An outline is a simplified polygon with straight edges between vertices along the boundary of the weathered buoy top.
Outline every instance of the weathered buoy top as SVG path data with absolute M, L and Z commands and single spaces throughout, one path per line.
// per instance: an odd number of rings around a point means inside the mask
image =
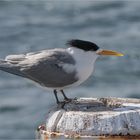
M 55 133 L 60 134 L 64 136 L 75 137 L 83 137 L 104 136 L 129 136 L 131 135 L 136 136 L 140 136 L 140 100 L 138 99 L 132 99 L 112 98 L 79 98 L 81 99 L 74 100 L 71 102 L 67 103 L 64 105 L 60 105 L 51 109 L 47 116 L 45 132 L 48 134 Z

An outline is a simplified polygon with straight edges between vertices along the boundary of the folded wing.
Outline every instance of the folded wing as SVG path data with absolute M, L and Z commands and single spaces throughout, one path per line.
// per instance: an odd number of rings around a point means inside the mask
M 46 50 L 34 53 L 30 53 L 23 55 L 25 54 L 19 55 L 13 55 L 7 56 L 5 60 L 0 60 L 0 69 L 7 72 L 20 76 L 30 79 L 44 86 L 49 87 L 53 87 L 57 88 L 58 87 L 62 87 L 73 84 L 75 82 L 79 79 L 76 78 L 76 73 L 75 68 L 74 70 L 75 61 L 69 53 L 68 53 L 63 49 L 57 49 L 53 50 Z M 65 65 L 69 65 L 74 68 L 69 72 L 65 69 Z

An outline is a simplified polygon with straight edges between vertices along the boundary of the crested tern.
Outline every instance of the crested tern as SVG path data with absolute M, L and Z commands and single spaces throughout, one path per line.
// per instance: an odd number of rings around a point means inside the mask
M 68 48 L 58 48 L 45 50 L 23 54 L 15 55 L 9 55 L 4 59 L 0 59 L 0 70 L 29 79 L 36 82 L 37 83 L 42 86 L 53 90 L 56 100 L 57 103 L 60 103 L 57 93 L 60 91 L 64 97 L 66 101 L 70 100 L 65 94 L 63 90 L 70 87 L 79 85 L 88 79 L 91 75 L 94 69 L 94 65 L 97 58 L 101 55 L 123 56 L 123 54 L 115 51 L 107 50 L 100 49 L 95 43 L 88 41 L 81 40 L 77 39 L 72 39 L 74 40 L 71 40 L 66 43 L 67 47 Z

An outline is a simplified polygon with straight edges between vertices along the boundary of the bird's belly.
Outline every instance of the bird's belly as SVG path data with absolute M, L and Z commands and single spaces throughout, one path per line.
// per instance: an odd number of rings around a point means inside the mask
M 93 71 L 93 67 L 89 68 L 86 68 L 79 70 L 78 75 L 77 75 L 79 79 L 77 82 L 77 84 L 80 84 L 87 80 L 91 75 Z
M 64 87 L 65 88 L 73 87 L 78 86 L 88 79 L 91 75 L 93 71 L 94 67 L 93 69 L 93 65 L 92 67 L 88 68 L 90 67 L 86 68 L 82 68 L 77 70 L 77 75 L 76 75 L 78 80 L 72 84 Z

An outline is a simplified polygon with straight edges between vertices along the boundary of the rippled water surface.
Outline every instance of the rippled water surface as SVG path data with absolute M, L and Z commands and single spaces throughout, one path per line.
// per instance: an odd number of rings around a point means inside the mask
M 99 58 L 96 64 L 96 69 L 93 76 L 85 83 L 77 88 L 69 89 L 65 91 L 69 97 L 103 97 L 107 96 L 122 97 L 140 97 L 140 79 L 139 81 L 140 73 L 140 1 L 86 1 L 72 0 L 68 1 L 64 0 L 62 1 L 28 0 L 30 1 L 22 0 L 0 0 L 0 57 L 3 58 L 9 54 L 27 53 L 26 52 L 59 47 L 65 47 L 65 42 L 69 39 L 77 38 L 92 41 L 98 44 L 102 48 L 116 50 L 124 53 L 125 57 L 103 57 Z M 36 127 L 45 121 L 47 110 L 55 104 L 55 101 L 52 92 L 38 87 L 28 80 L 15 76 L 0 71 L 0 139 L 7 139 L 11 138 L 16 139 L 34 138 L 34 134 Z

